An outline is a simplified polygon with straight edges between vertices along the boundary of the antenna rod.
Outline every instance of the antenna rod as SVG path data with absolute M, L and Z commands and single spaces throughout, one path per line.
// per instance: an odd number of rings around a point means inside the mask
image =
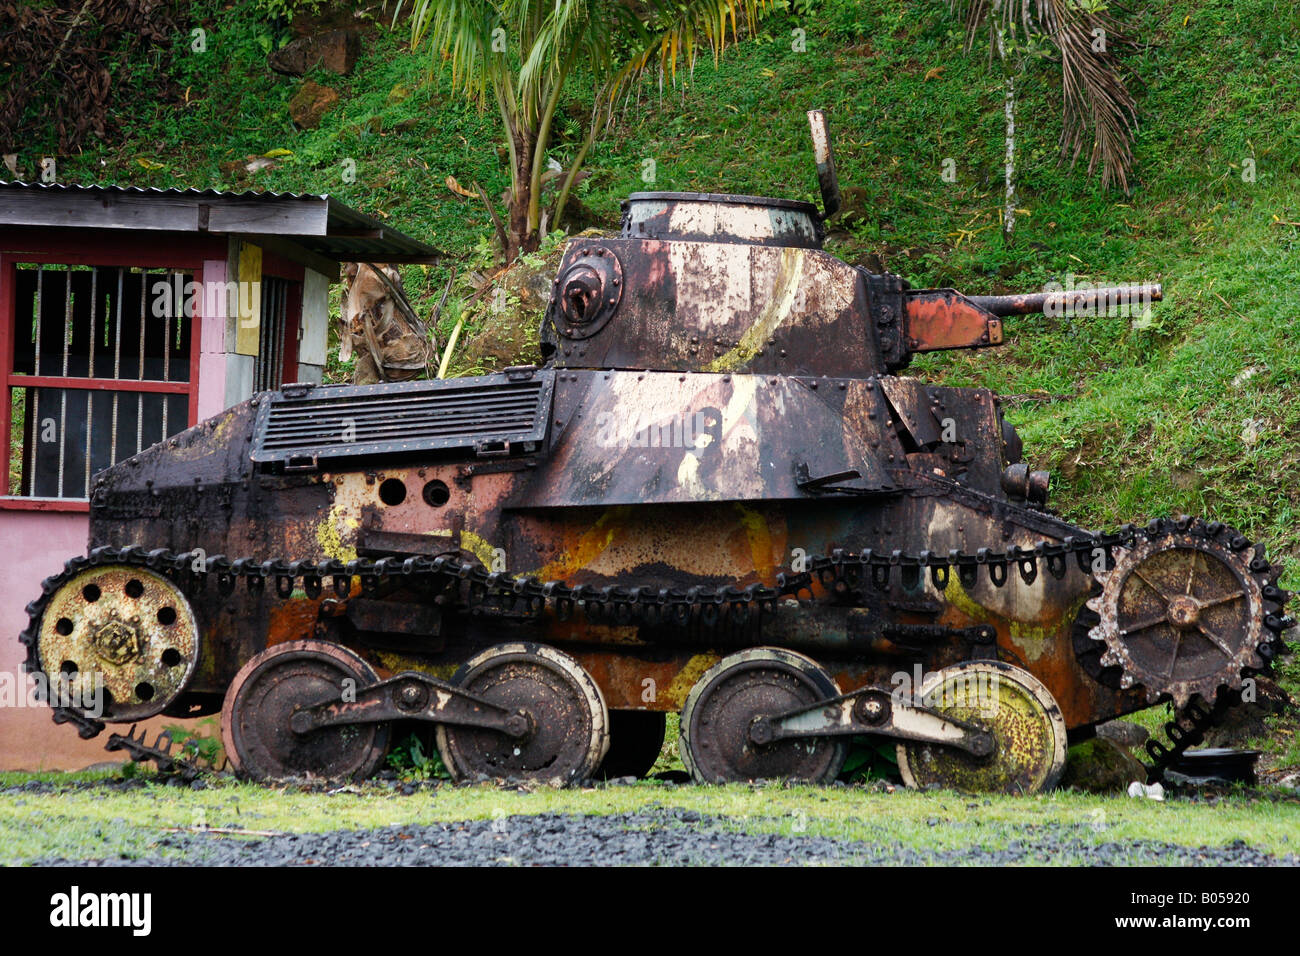
M 818 179 L 824 207 L 823 220 L 829 220 L 841 209 L 841 200 L 827 120 L 822 110 L 811 110 L 807 113 L 810 125 Z

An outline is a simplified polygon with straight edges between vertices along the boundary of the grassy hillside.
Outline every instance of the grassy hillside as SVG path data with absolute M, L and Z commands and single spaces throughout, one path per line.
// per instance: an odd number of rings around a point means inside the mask
M 803 112 L 814 105 L 829 110 L 848 208 L 829 246 L 846 259 L 897 270 L 917 286 L 950 285 L 972 292 L 1039 289 L 1047 281 L 1162 281 L 1167 296 L 1145 329 L 1124 318 L 1018 319 L 1009 322 L 1010 344 L 996 351 L 927 357 L 913 371 L 955 384 L 984 384 L 1006 394 L 1032 460 L 1056 474 L 1055 500 L 1069 517 L 1094 527 L 1174 512 L 1210 514 L 1300 556 L 1300 408 L 1291 399 L 1300 367 L 1293 341 L 1300 324 L 1300 9 L 1279 0 L 1167 1 L 1144 5 L 1128 17 L 1142 48 L 1128 59 L 1138 77 L 1140 120 L 1133 193 L 1127 197 L 1058 162 L 1060 82 L 1052 63 L 1034 63 L 1022 79 L 1019 148 L 1020 218 L 1010 244 L 998 232 L 1003 136 L 1000 86 L 980 50 L 967 54 L 941 0 L 897 4 L 880 0 L 796 0 L 763 21 L 758 35 L 730 49 L 718 67 L 706 58 L 675 87 L 648 84 L 588 159 L 592 175 L 579 189 L 584 225 L 616 226 L 619 198 L 645 184 L 645 160 L 655 160 L 657 189 L 715 189 L 813 199 L 815 186 Z M 206 53 L 180 43 L 171 71 L 183 94 L 178 103 L 153 100 L 148 70 L 132 70 L 119 92 L 126 136 L 59 159 L 62 180 L 326 191 L 468 261 L 483 261 L 491 228 L 482 206 L 450 191 L 447 176 L 498 194 L 508 185 L 493 114 L 460 101 L 424 50 L 410 53 L 404 26 L 367 32 L 361 65 L 352 77 L 313 76 L 340 91 L 341 102 L 315 131 L 296 131 L 286 107 L 301 81 L 270 73 L 264 54 L 288 36 L 267 23 L 255 3 L 195 4 L 187 21 L 208 31 Z M 562 109 L 560 161 L 574 149 L 589 103 L 579 87 Z M 409 267 L 407 285 L 430 297 L 445 279 L 445 270 Z M 287 148 L 276 167 L 247 177 L 237 161 Z M 807 51 L 791 50 L 794 28 L 807 30 Z M 28 166 L 49 144 L 34 130 Z M 939 176 L 948 158 L 956 161 L 957 183 Z M 356 162 L 356 182 L 344 181 L 346 161 Z

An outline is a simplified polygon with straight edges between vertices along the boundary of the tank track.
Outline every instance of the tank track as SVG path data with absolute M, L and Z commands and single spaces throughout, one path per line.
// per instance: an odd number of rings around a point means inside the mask
M 145 731 L 141 730 L 137 738 L 136 733 L 136 725 L 132 725 L 126 734 L 111 734 L 105 748 L 111 752 L 125 749 L 134 762 L 152 761 L 162 773 L 176 774 L 182 780 L 188 782 L 194 780 L 204 772 L 202 767 L 174 753 L 175 745 L 168 730 L 159 734 L 153 745 L 148 744 Z
M 776 587 L 763 585 L 675 588 L 617 585 L 572 585 L 494 571 L 452 555 L 311 562 L 206 556 L 202 571 L 193 570 L 197 553 L 157 549 L 100 547 L 66 562 L 64 571 L 43 580 L 41 596 L 27 605 L 29 624 L 19 637 L 27 648 L 26 671 L 41 671 L 37 650 L 40 621 L 48 601 L 68 579 L 90 567 L 113 564 L 137 566 L 164 574 L 188 595 L 201 593 L 212 579 L 220 595 L 231 595 L 242 578 L 250 592 L 264 594 L 270 581 L 278 598 L 287 599 L 299 588 L 311 599 L 325 593 L 325 578 L 340 600 L 349 597 L 356 577 L 365 596 L 380 593 L 386 581 L 428 586 L 442 594 L 454 590 L 458 604 L 474 613 L 488 611 L 529 617 L 551 607 L 559 620 L 569 620 L 579 608 L 591 623 L 696 626 L 714 631 L 743 630 L 775 610 L 779 601 L 809 594 L 814 581 L 839 599 L 869 587 L 886 592 L 896 573 L 903 587 L 916 587 L 927 572 L 936 588 L 944 590 L 954 569 L 963 588 L 974 587 L 983 568 L 993 586 L 1003 587 L 1013 569 L 1027 585 L 1035 581 L 1041 566 L 1057 580 L 1065 576 L 1071 556 L 1085 574 L 1104 553 L 1106 569 L 1114 568 L 1113 550 L 1132 546 L 1138 539 L 1180 531 L 1213 535 L 1225 541 L 1234 552 L 1253 551 L 1250 567 L 1262 584 L 1267 601 L 1275 608 L 1264 620 L 1266 639 L 1256 647 L 1265 667 L 1287 648 L 1280 634 L 1295 622 L 1282 613 L 1287 594 L 1275 586 L 1281 568 L 1266 561 L 1263 545 L 1256 545 L 1223 524 L 1183 518 L 1154 520 L 1145 526 L 1124 525 L 1114 534 L 1086 534 L 1000 551 L 982 547 L 974 552 L 833 551 L 827 556 L 809 556 L 798 570 L 791 568 L 776 575 Z M 1212 708 L 1193 699 L 1166 727 L 1172 747 L 1150 740 L 1146 746 L 1155 763 L 1147 767 L 1150 780 L 1162 779 L 1165 770 L 1187 747 L 1194 746 L 1239 698 L 1223 692 Z M 114 734 L 108 749 L 128 748 L 134 759 L 152 759 L 161 766 L 178 762 L 161 749 L 139 746 L 144 741 Z M 104 731 L 105 724 L 67 708 L 54 708 L 54 722 L 74 724 L 85 740 Z M 1074 631 L 1087 624 L 1085 607 Z

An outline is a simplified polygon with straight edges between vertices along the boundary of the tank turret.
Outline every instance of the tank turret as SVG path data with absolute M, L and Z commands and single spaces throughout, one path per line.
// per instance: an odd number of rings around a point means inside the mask
M 1100 307 L 1147 308 L 1162 297 L 1160 285 L 1140 285 L 1011 296 L 966 296 L 952 289 L 913 290 L 900 276 L 852 267 L 824 251 L 825 223 L 839 208 L 839 190 L 823 113 L 812 110 L 810 116 L 825 213 L 806 202 L 729 194 L 649 192 L 632 194 L 623 204 L 621 237 L 572 242 L 561 262 L 543 332 L 543 348 L 559 368 L 607 367 L 667 370 L 862 376 L 903 369 L 916 352 L 998 345 L 1003 341 L 1003 317 L 1038 312 L 1056 313 Z

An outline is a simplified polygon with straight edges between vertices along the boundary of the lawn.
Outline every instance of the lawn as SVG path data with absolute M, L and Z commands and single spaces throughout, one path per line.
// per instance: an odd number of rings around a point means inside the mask
M 158 843 L 171 831 L 211 828 L 268 833 L 303 833 L 493 820 L 507 836 L 512 816 L 544 814 L 615 814 L 665 808 L 692 810 L 722 830 L 839 840 L 889 846 L 923 855 L 975 848 L 995 852 L 1040 833 L 1088 845 L 1160 842 L 1195 848 L 1229 846 L 1238 841 L 1277 856 L 1300 853 L 1300 797 L 1274 789 L 1255 795 L 1227 793 L 1210 800 L 1177 799 L 1165 802 L 1058 792 L 1034 797 L 972 796 L 949 792 L 915 792 L 877 782 L 868 786 L 817 788 L 802 786 L 675 786 L 647 781 L 627 786 L 554 790 L 442 785 L 405 794 L 376 783 L 319 792 L 251 785 L 225 778 L 211 779 L 205 789 L 195 791 L 161 784 L 150 774 L 134 789 L 108 789 L 105 774 L 42 775 L 39 779 L 59 789 L 38 795 L 13 789 L 35 778 L 31 774 L 0 774 L 0 864 L 56 859 L 104 860 L 176 857 L 181 851 Z M 228 839 L 249 839 L 234 832 Z

